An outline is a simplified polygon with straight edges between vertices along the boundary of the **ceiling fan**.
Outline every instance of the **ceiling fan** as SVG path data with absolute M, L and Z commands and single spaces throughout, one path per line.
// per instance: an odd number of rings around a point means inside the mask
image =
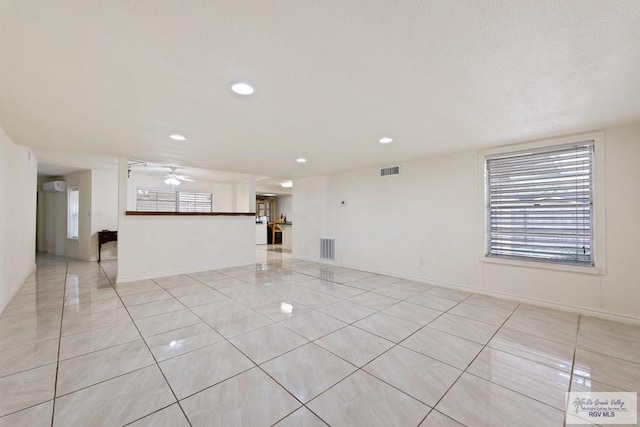
M 177 186 L 175 185 L 180 185 L 181 181 L 190 182 L 194 182 L 194 180 L 188 176 L 176 174 L 177 167 L 167 166 L 172 171 L 164 175 L 165 181 L 164 179 L 165 184 L 170 185 Z

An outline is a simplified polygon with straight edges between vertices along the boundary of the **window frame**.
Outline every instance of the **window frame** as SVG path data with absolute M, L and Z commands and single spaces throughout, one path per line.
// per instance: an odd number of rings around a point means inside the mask
M 80 212 L 80 186 L 78 185 L 67 188 L 67 240 L 79 240 Z M 72 214 L 71 205 L 72 201 L 71 198 L 71 192 L 77 192 L 77 205 L 75 222 L 76 228 L 76 234 L 75 236 L 71 234 L 71 222 Z
M 479 246 L 481 250 L 481 261 L 485 263 L 554 270 L 592 274 L 606 274 L 605 227 L 605 216 L 604 205 L 605 197 L 604 174 L 604 134 L 600 132 L 519 144 L 508 145 L 486 150 L 479 152 L 479 189 L 480 219 L 483 229 L 482 238 Z M 510 154 L 525 150 L 541 150 L 579 143 L 586 141 L 593 141 L 594 151 L 592 161 L 593 174 L 592 179 L 592 198 L 593 202 L 592 213 L 592 254 L 593 266 L 540 261 L 533 259 L 513 258 L 492 256 L 488 256 L 490 214 L 488 207 L 488 195 L 486 162 L 488 157 Z

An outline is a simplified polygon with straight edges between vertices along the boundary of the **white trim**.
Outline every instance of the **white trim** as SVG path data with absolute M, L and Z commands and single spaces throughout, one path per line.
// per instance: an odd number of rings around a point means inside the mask
M 593 140 L 595 144 L 602 144 L 604 141 L 604 132 L 594 132 L 592 133 L 580 134 L 558 138 L 539 140 L 529 142 L 505 145 L 485 150 L 480 151 L 480 153 L 483 157 L 506 153 L 512 153 L 529 150 L 536 150 L 545 147 L 564 145 Z
M 606 256 L 605 185 L 605 164 L 604 151 L 605 137 L 603 132 L 595 132 L 564 137 L 507 145 L 478 152 L 479 178 L 479 221 L 484 226 L 481 234 L 481 240 L 478 245 L 480 249 L 479 254 L 480 261 L 484 263 L 493 263 L 506 264 L 524 267 L 602 275 L 606 274 Z M 524 260 L 510 260 L 486 256 L 488 229 L 486 190 L 486 159 L 499 154 L 514 153 L 530 150 L 539 150 L 543 148 L 572 144 L 592 140 L 594 145 L 593 174 L 593 218 L 594 230 L 592 250 L 593 250 L 594 267 L 584 267 L 562 264 L 548 263 Z
M 67 210 L 66 214 L 67 224 L 67 240 L 79 241 L 80 227 L 80 184 L 67 188 Z M 77 236 L 71 236 L 69 228 L 70 218 L 70 194 L 76 190 L 78 194 L 77 201 Z
M 518 259 L 514 259 L 495 257 L 483 256 L 482 262 L 489 263 L 507 265 L 528 268 L 553 270 L 595 275 L 601 275 L 603 274 L 599 268 L 595 266 L 585 266 L 566 264 L 547 262 L 538 262 L 534 260 Z

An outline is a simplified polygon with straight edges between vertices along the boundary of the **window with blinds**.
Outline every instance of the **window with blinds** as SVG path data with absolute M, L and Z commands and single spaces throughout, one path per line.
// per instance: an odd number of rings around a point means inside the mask
M 594 141 L 588 141 L 575 144 L 545 148 L 533 151 L 509 153 L 486 157 L 487 233 L 488 231 L 487 256 L 589 266 L 593 266 L 593 163 Z
M 136 193 L 136 210 L 147 212 L 213 212 L 213 195 L 210 193 L 202 193 L 182 191 L 177 191 L 157 189 L 138 189 Z

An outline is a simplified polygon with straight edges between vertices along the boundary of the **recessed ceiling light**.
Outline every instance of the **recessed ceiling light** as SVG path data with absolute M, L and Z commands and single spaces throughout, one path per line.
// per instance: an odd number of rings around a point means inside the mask
M 292 188 L 293 186 L 293 182 L 291 181 L 286 181 L 282 183 L 281 182 L 281 187 L 286 188 Z
M 242 82 L 236 82 L 231 84 L 231 90 L 236 93 L 242 95 L 250 95 L 254 93 L 254 88 L 250 85 L 248 83 Z
M 392 142 L 393 140 L 392 138 L 388 137 L 383 137 L 379 139 L 379 143 L 383 144 L 387 144 Z
M 185 141 L 186 139 L 187 138 L 182 135 L 178 134 L 173 134 L 168 137 L 171 139 L 177 141 Z
M 295 160 L 299 163 L 306 163 L 307 161 L 307 159 L 305 158 L 298 158 Z

